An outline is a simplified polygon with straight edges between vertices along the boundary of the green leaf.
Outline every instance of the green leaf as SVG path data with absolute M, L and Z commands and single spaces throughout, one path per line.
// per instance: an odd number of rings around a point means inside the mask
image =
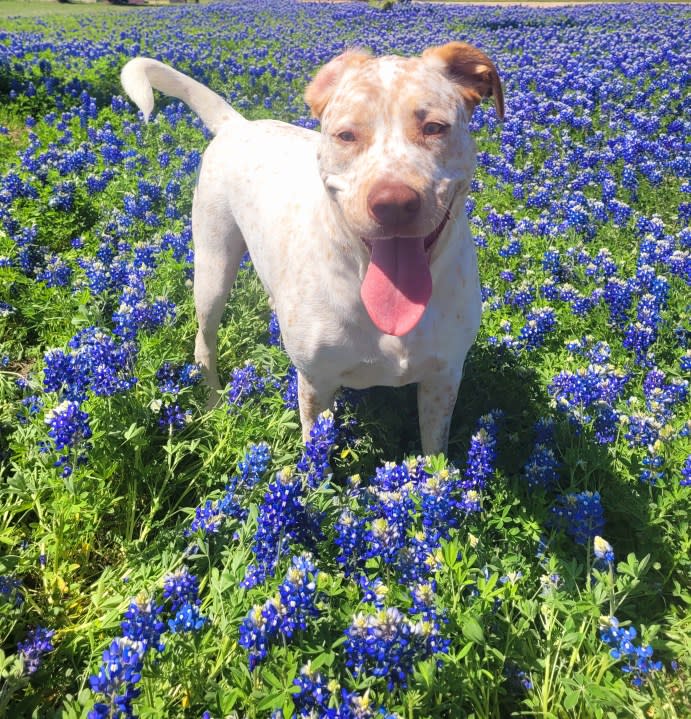
M 567 693 L 563 701 L 563 708 L 567 710 L 567 711 L 572 709 L 578 704 L 580 696 L 580 692 L 576 691 L 572 691 Z
M 462 633 L 467 639 L 476 644 L 484 644 L 485 642 L 484 632 L 479 622 L 476 618 L 471 616 L 466 618 L 462 626 Z

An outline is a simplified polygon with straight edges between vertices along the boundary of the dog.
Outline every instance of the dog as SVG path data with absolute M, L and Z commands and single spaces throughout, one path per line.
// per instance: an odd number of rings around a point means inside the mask
M 482 99 L 492 95 L 499 120 L 504 114 L 503 90 L 496 66 L 482 51 L 466 43 L 452 42 L 425 50 L 420 57 L 374 56 L 359 50 L 348 50 L 323 66 L 306 89 L 305 101 L 321 125 L 321 133 L 273 120 L 247 121 L 212 90 L 161 62 L 141 57 L 128 61 L 121 73 L 122 86 L 148 121 L 154 105 L 152 87 L 185 102 L 215 136 L 203 156 L 193 201 L 194 295 L 198 327 L 194 355 L 216 400 L 220 389 L 216 359 L 218 326 L 242 257 L 247 250 L 277 314 L 286 351 L 297 369 L 299 413 L 305 442 L 318 415 L 332 405 L 335 393 L 342 386 L 359 389 L 376 385 L 399 386 L 418 382 L 418 410 L 423 454 L 447 452 L 449 429 L 467 353 L 476 338 L 481 319 L 481 298 L 476 253 L 465 213 L 465 202 L 476 163 L 476 148 L 468 128 L 473 109 Z

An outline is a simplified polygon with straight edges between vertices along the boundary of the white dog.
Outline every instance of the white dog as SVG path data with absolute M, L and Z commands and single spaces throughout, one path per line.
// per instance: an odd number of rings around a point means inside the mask
M 503 117 L 503 96 L 497 69 L 486 55 L 469 44 L 454 42 L 426 50 L 421 57 L 374 57 L 359 51 L 347 51 L 324 66 L 306 90 L 306 102 L 323 127 L 320 133 L 272 120 L 248 122 L 210 89 L 152 58 L 135 58 L 122 69 L 122 86 L 148 119 L 153 107 L 152 87 L 185 101 L 215 135 L 203 157 L 193 204 L 194 292 L 199 329 L 194 353 L 215 396 L 220 387 L 216 363 L 217 332 L 227 298 L 246 248 L 277 313 L 285 348 L 298 371 L 298 397 L 303 436 L 306 440 L 317 415 L 331 405 L 337 388 L 418 383 L 418 405 L 423 453 L 445 452 L 465 358 L 480 326 L 481 302 L 476 253 L 463 208 L 476 162 L 476 149 L 467 127 L 475 104 L 493 94 L 498 117 Z

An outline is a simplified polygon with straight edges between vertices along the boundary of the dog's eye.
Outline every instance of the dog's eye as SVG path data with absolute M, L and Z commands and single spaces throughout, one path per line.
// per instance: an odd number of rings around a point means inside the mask
M 425 123 L 422 129 L 423 135 L 427 136 L 440 135 L 444 134 L 448 130 L 448 125 L 436 122 L 429 122 Z
M 347 143 L 354 142 L 356 139 L 355 134 L 351 131 L 343 131 L 337 134 L 338 139 L 344 142 L 349 142 Z

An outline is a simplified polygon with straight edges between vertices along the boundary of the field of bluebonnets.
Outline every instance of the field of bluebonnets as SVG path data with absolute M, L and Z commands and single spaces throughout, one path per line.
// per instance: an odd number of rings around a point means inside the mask
M 691 517 L 690 292 L 691 274 L 690 15 L 682 5 L 640 5 L 542 9 L 400 5 L 385 13 L 365 6 L 264 2 L 2 19 L 0 38 L 0 715 L 15 717 L 508 717 L 688 717 L 691 704 Z M 500 125 L 489 102 L 474 112 L 480 164 L 466 205 L 479 253 L 485 308 L 481 333 L 467 365 L 447 459 L 420 459 L 413 394 L 405 389 L 346 393 L 302 446 L 295 407 L 294 375 L 250 261 L 242 268 L 222 328 L 220 366 L 228 388 L 223 406 L 208 413 L 192 354 L 195 326 L 191 296 L 190 208 L 196 169 L 208 136 L 184 105 L 162 98 L 148 127 L 122 96 L 117 74 L 127 59 L 140 53 L 163 59 L 219 91 L 250 118 L 273 117 L 312 127 L 301 93 L 317 67 L 349 45 L 407 55 L 452 39 L 472 40 L 495 60 L 505 83 L 506 121 Z

